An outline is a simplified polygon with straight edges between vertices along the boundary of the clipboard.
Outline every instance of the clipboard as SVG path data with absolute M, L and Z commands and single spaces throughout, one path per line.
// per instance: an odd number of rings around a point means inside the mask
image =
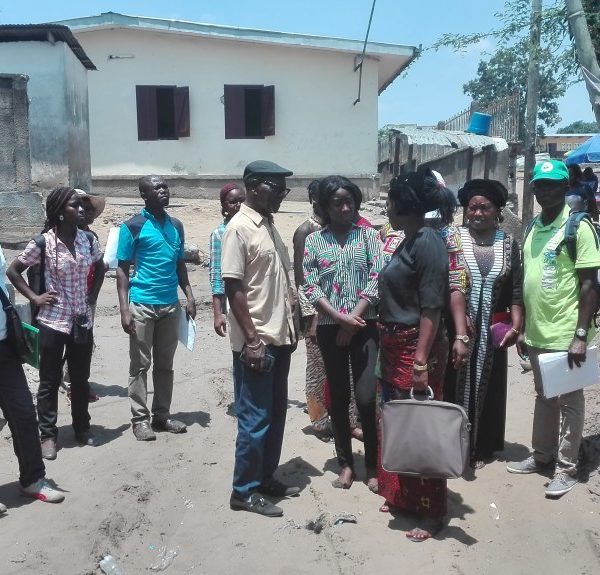
M 598 362 L 598 349 L 595 345 L 587 349 L 586 360 L 580 367 L 575 366 L 570 370 L 567 359 L 567 352 L 556 352 L 540 354 L 538 359 L 539 363 L 544 397 L 548 399 L 576 391 L 600 382 L 600 368 Z
M 180 342 L 190 351 L 193 351 L 195 345 L 196 333 L 196 323 L 194 319 L 187 317 L 185 310 L 180 308 L 179 321 L 179 333 L 178 337 Z

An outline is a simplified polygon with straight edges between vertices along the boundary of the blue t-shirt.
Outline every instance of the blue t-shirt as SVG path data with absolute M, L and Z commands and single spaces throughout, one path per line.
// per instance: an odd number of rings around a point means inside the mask
M 178 288 L 177 261 L 184 258 L 184 246 L 183 227 L 180 221 L 166 215 L 162 226 L 145 208 L 140 213 L 121 225 L 117 253 L 118 260 L 132 262 L 135 268 L 135 272 L 131 280 L 129 298 L 134 303 L 161 305 L 173 304 L 178 301 Z

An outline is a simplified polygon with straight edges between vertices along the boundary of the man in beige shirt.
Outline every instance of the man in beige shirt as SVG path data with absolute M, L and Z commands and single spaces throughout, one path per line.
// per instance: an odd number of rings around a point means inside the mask
M 299 488 L 287 486 L 272 477 L 279 464 L 286 417 L 288 377 L 291 355 L 297 341 L 293 318 L 294 292 L 289 276 L 290 264 L 286 249 L 273 223 L 272 213 L 276 213 L 288 192 L 285 179 L 293 173 L 270 161 L 258 160 L 247 165 L 244 171 L 244 181 L 247 193 L 245 203 L 228 224 L 222 243 L 222 275 L 231 310 L 230 323 L 230 338 L 233 355 L 233 372 L 236 414 L 238 423 L 233 484 L 230 507 L 235 510 L 245 510 L 272 517 L 281 516 L 283 511 L 262 496 L 267 495 L 280 498 L 299 495 Z

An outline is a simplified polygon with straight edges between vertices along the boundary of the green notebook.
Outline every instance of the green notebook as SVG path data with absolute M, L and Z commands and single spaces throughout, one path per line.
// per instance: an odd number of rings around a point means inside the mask
M 32 350 L 30 354 L 29 354 L 24 362 L 39 370 L 39 329 L 26 323 L 22 322 L 26 338 Z

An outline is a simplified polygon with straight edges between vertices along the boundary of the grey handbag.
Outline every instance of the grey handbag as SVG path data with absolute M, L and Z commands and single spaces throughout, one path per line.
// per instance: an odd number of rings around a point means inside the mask
M 433 393 L 429 387 L 427 399 L 415 400 L 411 390 L 411 399 L 389 401 L 383 405 L 381 423 L 382 444 L 381 449 L 383 470 L 393 473 L 430 478 L 457 478 L 463 475 L 469 461 L 469 437 L 470 425 L 466 412 L 461 406 L 441 401 L 432 401 Z

